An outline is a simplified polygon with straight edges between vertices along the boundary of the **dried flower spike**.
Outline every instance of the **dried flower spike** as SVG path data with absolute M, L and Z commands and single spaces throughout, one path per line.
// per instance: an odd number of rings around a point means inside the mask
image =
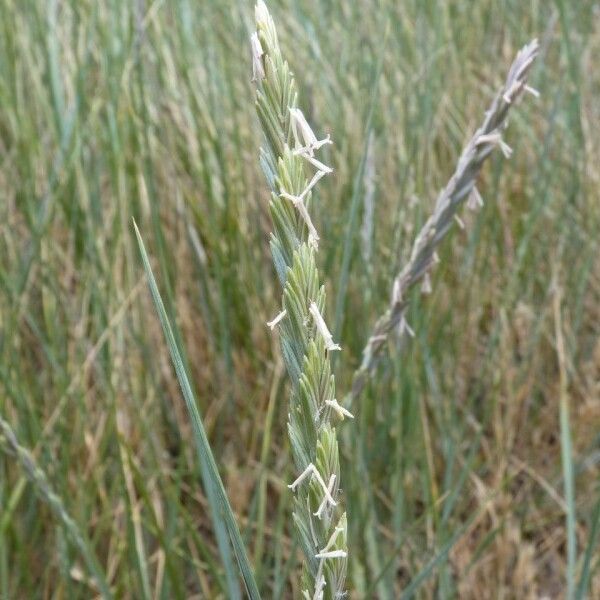
M 475 208 L 484 204 L 475 185 L 477 177 L 485 160 L 494 147 L 499 147 L 506 158 L 511 157 L 513 150 L 502 140 L 502 131 L 506 128 L 509 111 L 519 97 L 525 92 L 538 96 L 537 91 L 527 85 L 527 77 L 539 50 L 538 40 L 533 40 L 519 51 L 509 71 L 506 82 L 485 114 L 484 121 L 462 152 L 455 171 L 445 188 L 438 197 L 434 211 L 416 237 L 409 261 L 395 279 L 392 286 L 392 300 L 388 309 L 375 324 L 374 330 L 363 351 L 363 358 L 360 368 L 355 372 L 350 401 L 360 395 L 383 347 L 385 338 L 398 326 L 401 334 L 412 332 L 405 319 L 408 291 L 425 276 L 433 263 L 439 262 L 436 249 L 450 229 L 452 218 L 461 228 L 465 225 L 456 212 L 468 196 L 468 207 Z M 428 281 L 424 279 L 423 288 L 428 289 Z

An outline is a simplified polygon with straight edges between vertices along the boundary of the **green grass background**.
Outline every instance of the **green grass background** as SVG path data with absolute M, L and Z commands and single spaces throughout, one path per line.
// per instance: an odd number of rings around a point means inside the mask
M 600 4 L 590 1 L 450 0 L 358 1 L 287 0 L 270 4 L 284 51 L 295 73 L 305 114 L 319 134 L 330 133 L 335 143 L 324 154 L 336 172 L 321 183 L 313 214 L 322 238 L 318 260 L 330 297 L 329 315 L 344 349 L 336 364 L 338 387 L 346 391 L 373 323 L 388 303 L 391 279 L 406 259 L 413 239 L 452 172 L 462 145 L 475 130 L 519 47 L 537 36 L 543 49 L 530 78 L 542 97 L 529 97 L 513 111 L 506 139 L 515 150 L 509 162 L 497 152 L 485 168 L 479 186 L 486 207 L 464 217 L 468 227 L 443 245 L 430 297 L 415 297 L 408 318 L 416 339 L 391 347 L 341 433 L 343 495 L 348 508 L 351 597 L 397 598 L 402 591 L 424 598 L 557 598 L 572 595 L 589 566 L 589 597 L 600 597 L 600 566 L 592 545 L 598 517 L 600 442 L 600 184 Z M 286 598 L 298 593 L 299 553 L 292 536 L 290 482 L 293 476 L 286 435 L 286 381 L 277 341 L 264 324 L 278 312 L 280 292 L 268 249 L 267 191 L 257 159 L 261 141 L 254 105 L 249 40 L 253 27 L 253 3 L 209 0 L 0 0 L 0 412 L 33 455 L 93 548 L 116 598 L 227 598 L 229 572 L 221 563 L 196 458 L 191 427 L 147 288 L 131 222 L 138 223 L 196 391 L 205 426 L 264 598 Z M 79 553 L 0 438 L 0 523 L 0 598 L 91 598 L 97 593 Z M 371 250 L 361 239 L 365 186 L 358 174 L 371 136 L 375 191 Z

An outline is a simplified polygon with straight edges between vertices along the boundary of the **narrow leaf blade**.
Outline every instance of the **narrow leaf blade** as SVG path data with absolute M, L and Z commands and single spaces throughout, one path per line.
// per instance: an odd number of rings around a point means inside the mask
M 248 559 L 241 535 L 217 468 L 216 462 L 211 450 L 196 402 L 172 328 L 170 323 L 137 225 L 134 220 L 134 227 L 144 267 L 155 307 L 157 311 L 177 376 L 191 421 L 205 488 L 214 490 L 216 494 L 217 506 L 211 506 L 214 520 L 222 520 L 226 525 L 247 592 L 251 600 L 260 600 L 260 596 L 251 566 Z

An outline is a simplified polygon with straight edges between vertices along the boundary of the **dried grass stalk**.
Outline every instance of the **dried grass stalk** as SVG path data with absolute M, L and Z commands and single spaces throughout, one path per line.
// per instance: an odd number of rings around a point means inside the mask
M 471 208 L 478 208 L 483 202 L 475 183 L 484 162 L 494 149 L 499 148 L 508 159 L 513 151 L 502 139 L 502 132 L 506 128 L 509 110 L 526 91 L 537 96 L 537 91 L 527 85 L 527 78 L 531 67 L 538 53 L 539 47 L 537 40 L 533 40 L 519 51 L 509 71 L 506 82 L 485 114 L 485 120 L 465 147 L 453 175 L 438 197 L 434 211 L 416 237 L 409 261 L 393 281 L 390 306 L 378 320 L 363 352 L 361 365 L 355 373 L 350 396 L 350 402 L 360 395 L 391 332 L 397 327 L 401 335 L 407 333 L 412 335 L 412 331 L 405 318 L 409 290 L 420 282 L 425 293 L 430 292 L 430 272 L 437 259 L 436 249 L 455 223 L 463 229 L 464 224 L 457 213 L 464 202 Z

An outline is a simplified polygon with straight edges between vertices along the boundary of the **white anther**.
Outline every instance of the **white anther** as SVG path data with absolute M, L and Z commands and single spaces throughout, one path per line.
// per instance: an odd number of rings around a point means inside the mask
M 333 144 L 329 134 L 325 138 L 321 140 L 317 140 L 315 135 L 315 141 L 307 145 L 303 146 L 296 146 L 294 150 L 293 149 L 293 154 L 298 155 L 302 155 L 308 153 L 312 155 L 312 152 L 319 149 L 323 146 Z M 293 110 L 298 110 L 297 108 Z
M 317 138 L 300 109 L 296 108 L 289 108 L 289 111 L 291 119 L 292 132 L 296 143 L 296 147 L 300 148 L 304 146 L 309 147 L 318 142 Z
M 337 502 L 333 498 L 330 493 L 328 488 L 324 481 L 319 472 L 313 463 L 310 463 L 302 473 L 298 477 L 293 483 L 287 486 L 294 492 L 296 488 L 301 483 L 308 477 L 314 477 L 322 488 L 326 497 L 328 502 L 333 506 L 337 506 Z
M 467 207 L 472 210 L 476 210 L 484 206 L 483 200 L 476 186 L 474 186 L 468 198 L 467 203 Z
M 325 585 L 325 580 L 323 576 L 323 571 L 325 560 L 332 558 L 343 558 L 348 555 L 342 550 L 330 551 L 340 533 L 344 533 L 345 529 L 341 527 L 336 527 L 325 547 L 321 549 L 319 553 L 314 556 L 319 559 L 319 565 L 315 582 L 315 593 L 312 600 L 322 600 L 323 596 L 323 589 Z
M 327 174 L 327 172 L 325 171 L 320 170 L 315 173 L 315 174 L 310 181 L 305 189 L 302 193 L 303 198 L 307 196 L 308 194 L 316 184 L 323 176 Z
M 465 229 L 465 225 L 461 218 L 456 214 L 453 217 L 459 228 L 463 230 Z
M 326 581 L 321 568 L 321 572 L 318 575 L 315 582 L 315 592 L 313 596 L 313 600 L 323 600 L 324 595 L 323 590 L 326 584 Z
M 318 160 L 308 153 L 304 151 L 306 149 L 302 147 L 301 151 L 297 150 L 293 151 L 293 154 L 302 156 L 304 158 L 314 166 L 321 172 L 328 174 L 333 172 L 333 169 L 325 164 Z
M 316 469 L 316 468 L 311 462 L 306 468 L 297 478 L 292 484 L 288 485 L 288 488 L 294 491 L 296 487 L 300 485 L 307 477 L 311 476 L 316 473 L 317 476 L 320 477 L 320 475 Z
M 265 73 L 262 58 L 264 52 L 257 33 L 256 32 L 252 34 L 251 39 L 252 61 L 253 75 L 252 81 L 255 82 L 261 80 L 265 77 Z
M 315 558 L 322 559 L 342 558 L 346 558 L 347 556 L 347 552 L 343 550 L 335 550 L 333 551 L 326 552 L 320 553 L 315 555 Z
M 414 331 L 410 326 L 406 320 L 404 316 L 402 316 L 399 326 L 399 331 L 400 335 L 404 334 L 404 332 L 409 333 L 407 334 L 414 339 L 415 335 Z
M 307 226 L 309 231 L 309 244 L 317 250 L 318 247 L 319 236 L 304 202 L 304 193 L 300 196 L 296 196 L 283 191 L 280 196 L 292 202 Z
M 524 90 L 532 95 L 536 98 L 539 98 L 540 96 L 540 92 L 536 89 L 526 84 L 524 87 Z
M 326 144 L 332 143 L 328 135 L 324 140 L 318 140 L 303 114 L 301 110 L 297 108 L 289 108 L 291 120 L 292 134 L 293 134 L 297 150 L 302 150 L 302 152 L 312 156 L 315 150 Z
M 331 407 L 336 413 L 342 421 L 346 417 L 351 418 L 349 419 L 354 419 L 354 415 L 338 403 L 339 402 L 335 399 L 331 400 L 325 400 L 325 404 Z
M 295 203 L 298 202 L 303 201 L 308 194 L 316 184 L 326 173 L 325 171 L 317 171 L 310 181 L 307 186 L 299 196 L 291 194 L 287 192 L 283 191 L 279 195 L 291 200 Z
M 402 301 L 402 286 L 399 278 L 396 278 L 393 285 L 392 295 L 392 299 L 393 303 L 401 303 Z
M 486 143 L 490 143 L 499 146 L 502 152 L 506 158 L 510 158 L 513 152 L 509 145 L 504 142 L 501 135 L 498 131 L 494 131 L 488 134 L 483 134 L 478 137 L 476 144 L 478 145 Z
M 506 159 L 510 158 L 513 152 L 512 148 L 505 142 L 501 139 L 499 143 L 500 148 Z
M 421 287 L 421 292 L 424 294 L 431 294 L 432 291 L 431 280 L 429 273 L 425 273 Z
M 434 251 L 432 258 L 433 258 L 433 262 L 436 264 L 438 264 L 440 263 L 440 259 L 438 254 L 437 251 Z
M 327 487 L 328 494 L 324 496 L 322 501 L 319 507 L 315 513 L 313 513 L 317 518 L 321 519 L 323 511 L 324 511 L 328 503 L 328 497 L 331 498 L 331 494 L 333 490 L 334 482 L 335 484 L 336 474 L 331 474 Z
M 315 302 L 312 302 L 309 308 L 310 313 L 313 317 L 316 326 L 325 343 L 326 348 L 328 351 L 341 350 L 341 347 L 337 344 L 333 342 L 333 337 L 328 328 Z
M 501 135 L 498 131 L 494 131 L 487 134 L 482 134 L 478 136 L 476 143 L 477 145 L 486 144 L 484 143 L 496 144 L 500 143 L 501 139 Z
M 287 312 L 285 309 L 279 313 L 275 318 L 268 322 L 267 323 L 268 327 L 272 330 L 274 330 L 275 326 L 286 316 Z
M 343 527 L 336 527 L 334 531 L 330 537 L 325 547 L 320 550 L 320 553 L 323 553 L 329 551 L 330 549 L 334 544 L 339 534 L 344 532 L 345 531 Z

